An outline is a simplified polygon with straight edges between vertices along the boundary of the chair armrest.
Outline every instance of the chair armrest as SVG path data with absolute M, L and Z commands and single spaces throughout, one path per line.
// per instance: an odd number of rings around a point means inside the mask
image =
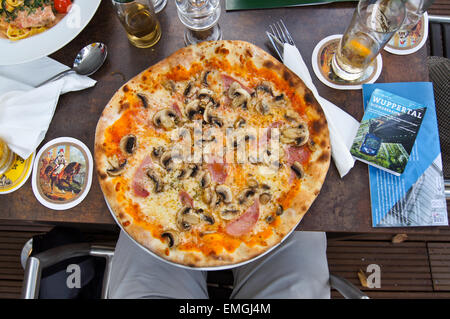
M 346 279 L 336 275 L 330 274 L 330 286 L 338 291 L 343 296 L 347 299 L 369 299 L 369 297 L 347 280 Z
M 450 23 L 450 16 L 436 15 L 428 15 L 428 18 L 429 22 L 444 23 Z
M 96 257 L 102 257 L 106 259 L 106 265 L 103 279 L 102 298 L 107 298 L 112 258 L 114 254 L 114 248 L 106 246 L 92 245 L 88 243 L 81 243 L 79 244 L 72 244 L 56 247 L 40 253 L 27 259 L 22 289 L 22 299 L 37 299 L 38 297 L 42 269 L 71 258 L 90 255 Z

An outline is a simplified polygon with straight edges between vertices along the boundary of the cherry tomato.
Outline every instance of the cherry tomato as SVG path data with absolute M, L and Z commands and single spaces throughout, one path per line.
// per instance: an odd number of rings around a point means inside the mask
M 55 10 L 59 13 L 67 13 L 69 7 L 72 3 L 72 1 L 70 0 L 54 0 L 54 6 Z

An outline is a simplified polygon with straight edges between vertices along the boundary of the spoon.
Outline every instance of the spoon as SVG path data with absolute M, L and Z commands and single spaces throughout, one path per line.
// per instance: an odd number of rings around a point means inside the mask
M 107 48 L 105 44 L 96 42 L 88 45 L 81 50 L 77 55 L 74 61 L 72 68 L 59 73 L 47 80 L 43 82 L 36 87 L 38 87 L 63 77 L 68 74 L 76 73 L 80 75 L 89 76 L 96 72 L 103 64 L 107 56 Z

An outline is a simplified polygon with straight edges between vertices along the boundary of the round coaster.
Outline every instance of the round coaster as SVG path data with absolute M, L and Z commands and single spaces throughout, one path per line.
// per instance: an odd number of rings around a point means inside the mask
M 29 158 L 25 160 L 16 154 L 15 153 L 11 167 L 7 171 L 0 175 L 0 194 L 5 194 L 10 193 L 16 190 L 22 186 L 28 179 L 32 171 L 32 167 L 35 154 L 34 152 Z
M 93 162 L 92 156 L 87 146 L 80 141 L 73 138 L 66 137 L 62 137 L 53 140 L 45 144 L 40 150 L 36 157 L 33 170 L 32 183 L 33 192 L 40 203 L 49 208 L 57 210 L 63 210 L 71 208 L 80 203 L 86 196 L 90 189 L 92 180 Z
M 411 54 L 419 50 L 426 43 L 428 35 L 428 14 L 425 12 L 421 18 L 418 23 L 410 32 L 400 31 L 395 34 L 384 48 L 387 52 L 398 55 L 406 55 Z
M 382 58 L 380 53 L 373 62 L 366 70 L 362 77 L 356 80 L 350 81 L 343 80 L 336 75 L 332 69 L 331 63 L 334 53 L 336 50 L 342 35 L 332 35 L 325 38 L 318 43 L 315 48 L 312 55 L 312 64 L 314 72 L 320 81 L 331 88 L 342 90 L 357 90 L 362 88 L 362 84 L 369 83 L 373 83 L 377 80 L 381 73 L 382 67 Z

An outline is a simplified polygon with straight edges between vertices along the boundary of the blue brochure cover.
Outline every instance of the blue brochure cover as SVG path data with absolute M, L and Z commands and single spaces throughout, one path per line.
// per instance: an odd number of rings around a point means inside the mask
M 359 128 L 355 137 L 350 151 L 354 158 L 373 166 L 387 171 L 398 176 L 403 173 L 407 165 L 414 144 L 427 108 L 423 105 L 395 94 L 379 89 L 375 89 L 366 105 L 365 112 Z
M 445 190 L 442 169 L 442 163 L 432 82 L 407 82 L 405 83 L 379 83 L 363 85 L 363 96 L 364 108 L 368 104 L 374 90 L 379 89 L 395 94 L 424 105 L 427 109 L 415 142 L 412 148 L 410 158 L 402 175 L 396 176 L 369 165 L 369 175 L 372 210 L 372 223 L 373 227 L 439 226 L 448 224 L 447 209 L 445 197 Z

